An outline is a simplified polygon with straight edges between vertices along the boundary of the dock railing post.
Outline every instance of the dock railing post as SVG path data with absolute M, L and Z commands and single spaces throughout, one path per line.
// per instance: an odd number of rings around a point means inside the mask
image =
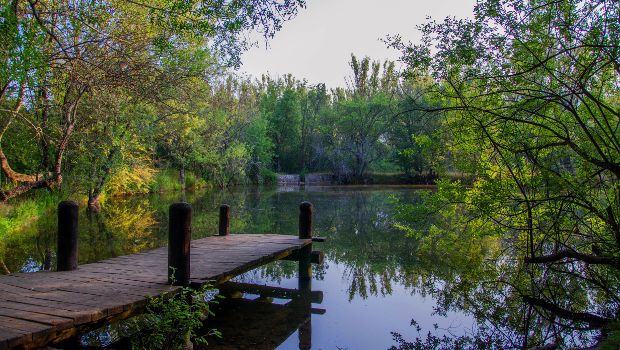
M 299 250 L 299 287 L 300 291 L 310 291 L 310 285 L 312 273 L 311 260 L 312 248 L 312 244 L 310 243 Z M 299 225 L 299 239 L 312 239 L 312 214 L 313 208 L 311 203 L 307 202 L 303 202 L 300 204 Z
M 78 250 L 77 246 L 78 236 L 78 225 L 79 205 L 74 201 L 61 201 L 58 206 L 58 226 L 57 249 L 57 271 L 69 271 L 76 270 L 78 266 Z
M 226 204 L 224 204 L 220 206 L 219 211 L 219 235 L 221 236 L 225 236 L 229 235 L 230 231 L 230 206 Z
M 311 349 L 312 330 L 311 323 L 311 290 L 312 268 L 311 260 L 312 248 L 312 242 L 299 250 L 299 267 L 298 288 L 301 295 L 300 306 L 308 315 L 309 319 L 299 328 L 298 332 L 299 348 L 303 350 Z M 300 203 L 299 226 L 299 239 L 312 239 L 312 221 L 313 207 L 311 203 L 307 202 Z
M 190 277 L 190 252 L 191 232 L 192 208 L 188 203 L 182 202 L 170 204 L 169 211 L 169 227 L 168 262 L 168 283 L 179 286 L 185 286 L 189 285 Z

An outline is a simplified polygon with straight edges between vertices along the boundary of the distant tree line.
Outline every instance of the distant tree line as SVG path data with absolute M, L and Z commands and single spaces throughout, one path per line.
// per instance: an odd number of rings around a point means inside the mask
M 326 172 L 342 183 L 362 181 L 370 171 L 420 175 L 434 172 L 432 153 L 438 142 L 438 123 L 425 112 L 412 111 L 411 104 L 437 104 L 418 93 L 429 83 L 428 78 L 402 78 L 392 62 L 380 62 L 351 55 L 351 72 L 346 88 L 329 89 L 323 84 L 313 85 L 292 76 L 251 78 L 237 76 L 229 69 L 239 64 L 239 55 L 249 44 L 241 39 L 243 31 L 258 29 L 270 36 L 303 5 L 302 1 L 259 1 L 249 7 L 243 2 L 218 3 L 208 10 L 197 1 L 160 0 L 153 3 L 102 1 L 12 1 L 1 6 L 0 37 L 0 163 L 2 171 L 0 199 L 7 200 L 38 189 L 55 189 L 68 182 L 68 187 L 88 196 L 90 205 L 97 206 L 102 193 L 145 192 L 164 169 L 176 171 L 181 188 L 201 182 L 223 187 L 246 182 L 272 182 L 276 173 L 295 173 Z

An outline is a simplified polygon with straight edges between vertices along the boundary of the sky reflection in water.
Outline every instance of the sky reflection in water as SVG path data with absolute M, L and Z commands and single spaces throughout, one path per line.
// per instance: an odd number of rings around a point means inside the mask
M 472 327 L 472 317 L 459 313 L 449 312 L 445 315 L 434 315 L 435 301 L 423 286 L 428 273 L 423 266 L 430 262 L 420 261 L 415 253 L 416 241 L 391 227 L 395 199 L 405 202 L 417 201 L 419 190 L 405 187 L 384 188 L 360 186 L 351 187 L 283 188 L 273 189 L 241 188 L 231 191 L 214 191 L 190 194 L 186 197 L 193 207 L 193 239 L 217 233 L 217 210 L 220 204 L 227 203 L 232 207 L 231 232 L 297 234 L 298 204 L 305 200 L 314 204 L 314 235 L 327 237 L 327 242 L 314 244 L 314 249 L 324 251 L 327 257 L 323 266 L 315 266 L 312 289 L 324 292 L 323 302 L 312 306 L 327 310 L 324 315 L 312 315 L 312 349 L 384 349 L 395 344 L 390 332 L 397 331 L 407 338 L 418 336 L 417 330 L 409 324 L 414 318 L 422 328 L 421 334 L 431 331 L 436 334 L 462 334 Z M 98 216 L 87 215 L 83 210 L 80 218 L 79 259 L 82 264 L 120 255 L 129 254 L 165 245 L 167 241 L 167 206 L 183 197 L 179 193 L 121 199 L 109 199 Z M 3 257 L 10 269 L 34 271 L 44 265 L 45 256 L 54 251 L 56 224 L 53 215 L 34 224 L 19 238 L 9 239 L 5 244 L 8 254 Z M 297 266 L 295 262 L 277 262 L 238 277 L 234 280 L 290 288 L 297 288 Z M 298 349 L 298 337 L 296 331 L 280 345 L 278 349 Z

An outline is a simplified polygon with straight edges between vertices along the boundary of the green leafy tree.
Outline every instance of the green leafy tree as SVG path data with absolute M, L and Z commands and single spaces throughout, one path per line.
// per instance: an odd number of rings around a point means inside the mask
M 620 59 L 619 9 L 615 1 L 505 1 L 489 0 L 479 2 L 475 9 L 475 19 L 467 20 L 448 19 L 441 23 L 431 22 L 421 27 L 424 38 L 420 45 L 406 44 L 396 36 L 391 43 L 401 49 L 412 74 L 432 74 L 436 82 L 429 91 L 431 97 L 443 102 L 444 126 L 454 137 L 447 146 L 460 168 L 475 175 L 473 186 L 441 182 L 435 204 L 426 203 L 450 220 L 433 228 L 434 232 L 460 231 L 464 234 L 506 237 L 506 251 L 523 258 L 509 265 L 512 274 L 506 292 L 517 295 L 530 305 L 529 314 L 543 317 L 548 311 L 577 324 L 561 322 L 545 325 L 553 332 L 559 327 L 590 327 L 599 329 L 617 317 L 617 305 L 620 247 L 620 190 L 620 148 L 618 91 Z M 544 345 L 546 340 L 526 335 L 521 347 Z M 518 278 L 528 275 L 527 284 Z M 536 331 L 526 322 L 526 330 Z
M 369 165 L 384 155 L 386 146 L 388 125 L 397 79 L 394 70 L 394 63 L 386 61 L 383 65 L 383 73 L 379 62 L 371 62 L 367 56 L 360 61 L 352 54 L 350 63 L 353 73 L 348 89 L 335 92 L 336 100 L 332 117 L 336 131 L 332 146 L 337 149 L 335 155 L 346 155 L 345 159 L 336 156 L 332 163 L 336 173 L 361 178 L 368 169 Z
M 202 1 L 159 0 L 149 2 L 127 1 L 5 1 L 0 7 L 2 15 L 0 90 L 0 141 L 12 141 L 13 135 L 23 135 L 25 129 L 40 144 L 40 152 L 28 156 L 42 160 L 22 165 L 41 164 L 38 169 L 14 169 L 10 164 L 17 156 L 7 155 L 0 146 L 0 165 L 4 174 L 13 184 L 0 192 L 0 199 L 6 200 L 34 189 L 58 187 L 63 181 L 63 162 L 83 116 L 80 108 L 86 96 L 100 90 L 126 89 L 139 97 L 166 100 L 167 86 L 178 84 L 197 75 L 206 76 L 208 72 L 200 71 L 201 65 L 214 54 L 223 62 L 230 65 L 238 65 L 240 52 L 248 46 L 244 33 L 249 30 L 260 29 L 266 37 L 271 37 L 281 26 L 282 22 L 294 16 L 299 8 L 304 6 L 303 0 L 285 1 L 261 0 L 249 4 L 243 1 L 217 2 L 208 5 Z
M 301 112 L 299 100 L 296 91 L 291 88 L 286 88 L 275 104 L 273 112 L 270 116 L 269 121 L 269 128 L 274 145 L 275 159 L 275 167 L 276 171 L 280 171 L 291 172 L 299 170 L 299 162 L 300 132 Z

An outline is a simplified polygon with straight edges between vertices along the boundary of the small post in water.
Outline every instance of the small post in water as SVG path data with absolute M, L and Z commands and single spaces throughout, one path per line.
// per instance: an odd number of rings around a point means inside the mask
M 298 284 L 300 292 L 309 294 L 311 287 L 311 283 L 312 269 L 311 264 L 312 244 L 310 243 L 299 250 L 299 271 Z M 308 202 L 303 202 L 300 204 L 299 225 L 299 239 L 312 239 L 312 204 Z
M 219 213 L 219 235 L 221 236 L 225 236 L 229 235 L 230 227 L 230 206 L 226 204 L 224 204 L 220 206 Z
M 313 208 L 311 203 L 307 202 L 302 202 L 300 205 L 299 228 L 299 239 L 312 239 L 312 214 Z
M 170 204 L 169 211 L 169 227 L 168 262 L 168 282 L 173 285 L 184 286 L 189 285 L 190 277 L 190 253 L 191 231 L 192 209 L 189 203 L 181 202 Z
M 58 206 L 58 226 L 57 249 L 57 271 L 69 271 L 76 270 L 78 265 L 78 254 L 77 250 L 78 230 L 78 219 L 79 209 L 78 204 L 74 201 L 61 201 Z

